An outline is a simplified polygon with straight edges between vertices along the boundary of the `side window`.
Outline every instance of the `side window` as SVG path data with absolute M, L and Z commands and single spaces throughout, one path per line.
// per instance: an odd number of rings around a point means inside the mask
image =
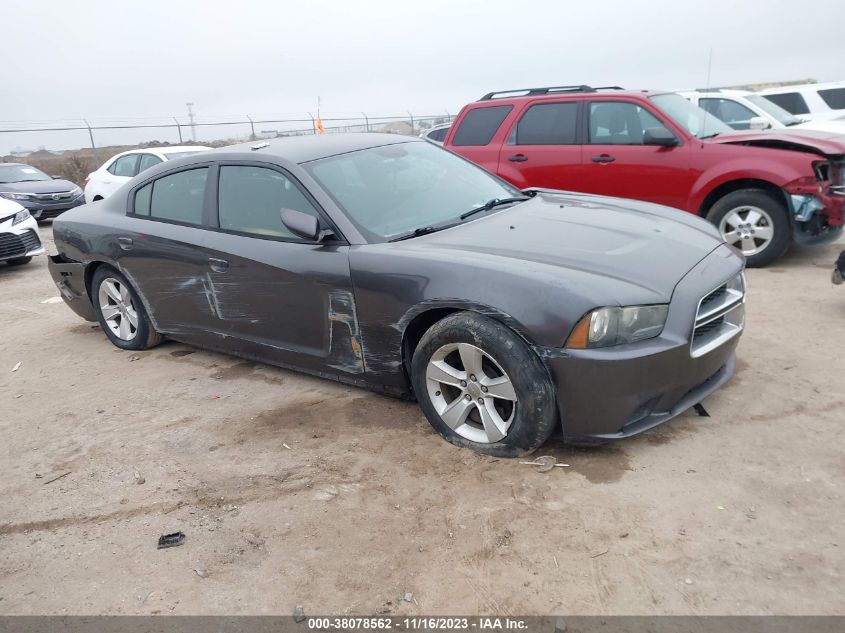
M 123 177 L 134 177 L 137 173 L 137 167 L 139 156 L 138 154 L 132 154 L 118 158 L 108 169 L 113 175 Z
M 149 213 L 151 217 L 198 225 L 202 225 L 203 205 L 205 188 L 208 168 L 204 167 L 179 172 L 162 177 L 154 181 L 137 192 L 135 202 L 136 214 L 138 209 L 143 209 L 146 193 L 142 193 L 147 187 L 152 186 L 149 204 Z
M 438 142 L 443 142 L 450 128 L 442 128 L 433 131 L 428 134 L 428 139 Z
M 150 216 L 150 211 L 151 196 L 153 183 L 149 183 L 135 192 L 134 213 L 140 215 Z
M 762 95 L 767 99 L 778 105 L 792 114 L 796 115 L 809 113 L 809 109 L 802 95 L 796 92 L 775 94 Z
M 473 109 L 466 113 L 455 134 L 452 143 L 456 146 L 483 146 L 488 144 L 513 107 L 509 105 L 481 107 Z
M 841 88 L 818 90 L 818 94 L 831 109 L 845 109 L 845 87 Z
M 140 173 L 153 166 L 164 161 L 152 154 L 145 154 L 140 155 L 140 159 L 138 173 Z
M 515 144 L 520 145 L 553 145 L 576 144 L 576 136 L 578 104 L 574 101 L 564 103 L 557 103 L 539 104 L 529 107 L 520 119 L 516 127 Z
M 638 145 L 642 144 L 644 130 L 650 128 L 665 128 L 664 124 L 644 108 L 634 103 L 626 102 L 611 102 L 604 101 L 590 103 L 589 144 L 605 144 Z
M 281 220 L 281 209 L 287 208 L 306 213 L 319 218 L 318 212 L 296 185 L 287 177 L 273 169 L 251 166 L 221 166 L 218 187 L 219 224 L 221 229 L 300 240 L 286 229 Z
M 752 110 L 731 99 L 717 98 L 705 98 L 700 100 L 700 107 L 729 125 L 736 129 L 748 129 L 750 124 L 750 119 L 756 116 Z

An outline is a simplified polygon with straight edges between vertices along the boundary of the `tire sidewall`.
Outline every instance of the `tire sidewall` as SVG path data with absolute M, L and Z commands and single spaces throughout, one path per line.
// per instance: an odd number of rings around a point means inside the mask
M 533 452 L 548 439 L 558 424 L 555 393 L 546 368 L 526 343 L 510 329 L 488 317 L 469 312 L 460 312 L 445 318 L 430 328 L 421 339 L 412 358 L 412 381 L 415 394 L 422 410 L 434 429 L 442 436 L 455 445 L 472 449 L 479 453 L 501 457 L 515 457 Z M 426 371 L 431 356 L 441 347 L 450 343 L 468 343 L 482 349 L 498 363 L 513 383 L 517 396 L 516 414 L 505 438 L 495 443 L 478 443 L 463 438 L 444 423 L 429 398 L 426 382 Z
M 744 189 L 727 194 L 716 203 L 707 214 L 707 219 L 718 228 L 722 220 L 729 212 L 738 207 L 747 205 L 754 206 L 764 209 L 772 219 L 773 227 L 773 237 L 765 249 L 759 253 L 746 258 L 746 266 L 751 267 L 762 267 L 771 263 L 783 255 L 787 250 L 791 242 L 792 229 L 787 209 L 784 203 L 776 199 L 768 192 L 761 189 Z
M 102 266 L 95 271 L 92 281 L 91 290 L 91 300 L 97 315 L 101 328 L 112 343 L 117 347 L 127 350 L 140 350 L 151 347 L 156 337 L 143 304 L 140 300 L 139 296 L 135 289 L 122 274 L 110 267 Z M 138 316 L 138 326 L 135 337 L 128 341 L 121 339 L 114 334 L 106 323 L 99 305 L 99 291 L 102 284 L 107 278 L 112 278 L 126 286 L 130 294 Z

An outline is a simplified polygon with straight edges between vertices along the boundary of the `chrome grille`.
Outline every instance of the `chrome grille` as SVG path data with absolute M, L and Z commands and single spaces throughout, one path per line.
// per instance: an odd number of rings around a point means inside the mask
M 742 273 L 715 289 L 703 297 L 699 303 L 691 340 L 691 357 L 697 357 L 702 356 L 712 351 L 741 333 L 744 323 L 745 280 Z

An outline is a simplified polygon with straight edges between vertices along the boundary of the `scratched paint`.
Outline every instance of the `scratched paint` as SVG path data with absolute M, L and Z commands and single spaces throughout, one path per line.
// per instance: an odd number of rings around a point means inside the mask
M 354 298 L 349 290 L 337 289 L 329 292 L 329 307 L 328 316 L 330 327 L 329 334 L 331 367 L 338 370 L 351 373 L 363 373 L 365 369 L 365 362 Z

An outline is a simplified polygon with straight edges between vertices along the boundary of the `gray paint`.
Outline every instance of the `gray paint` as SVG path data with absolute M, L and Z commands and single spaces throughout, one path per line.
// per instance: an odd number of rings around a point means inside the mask
M 411 396 L 403 338 L 410 324 L 431 310 L 472 310 L 492 317 L 521 335 L 544 361 L 557 388 L 564 432 L 570 437 L 619 437 L 629 434 L 623 428 L 634 408 L 653 398 L 659 422 L 694 388 L 701 398 L 721 383 L 713 375 L 730 374 L 735 341 L 700 359 L 690 359 L 689 343 L 696 307 L 701 297 L 740 272 L 742 257 L 722 244 L 715 228 L 703 220 L 678 211 L 641 202 L 539 190 L 531 201 L 474 218 L 458 227 L 400 242 L 368 244 L 299 163 L 307 160 L 382 144 L 426 141 L 391 136 L 358 134 L 275 141 L 259 150 L 236 146 L 158 165 L 126 185 L 111 198 L 68 212 L 53 225 L 61 260 L 50 259 L 51 271 L 69 305 L 85 318 L 93 318 L 84 283 L 84 269 L 97 261 L 116 267 L 137 287 L 157 330 L 174 339 L 403 396 Z M 260 163 L 284 169 L 310 193 L 337 239 L 319 244 L 284 242 L 156 221 L 126 214 L 132 191 L 164 173 L 199 164 L 211 165 L 210 190 L 217 162 Z M 655 339 L 619 348 L 573 352 L 562 349 L 567 337 L 580 318 L 595 307 L 667 303 L 672 302 L 665 332 Z M 216 201 L 206 196 L 205 220 L 216 223 Z M 225 273 L 210 268 L 209 259 L 228 261 Z M 119 236 L 133 240 L 129 251 L 120 248 Z

